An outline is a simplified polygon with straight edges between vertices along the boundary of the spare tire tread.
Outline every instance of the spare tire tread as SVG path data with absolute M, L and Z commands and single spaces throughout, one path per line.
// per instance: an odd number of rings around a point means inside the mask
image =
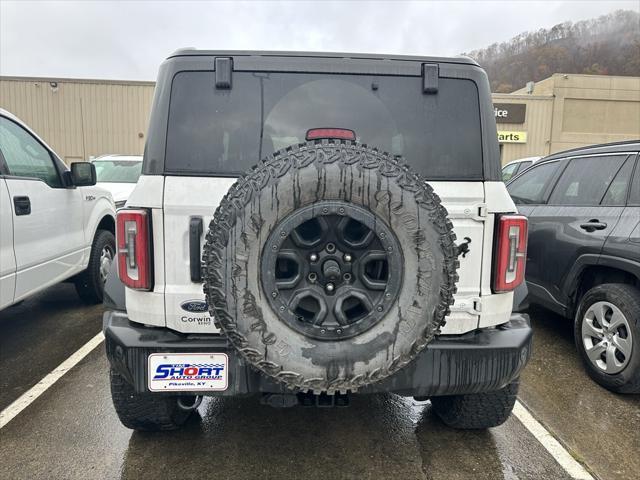
M 382 380 L 410 363 L 440 331 L 454 301 L 459 264 L 455 233 L 447 211 L 442 205 L 439 197 L 425 179 L 408 168 L 401 159 L 363 144 L 346 140 L 318 140 L 287 147 L 266 158 L 237 180 L 221 201 L 209 226 L 203 251 L 202 276 L 204 280 L 204 291 L 209 307 L 217 325 L 221 328 L 235 347 L 249 363 L 264 373 L 279 380 L 294 391 L 335 392 L 355 391 L 360 387 Z M 291 168 L 300 169 L 314 162 L 325 164 L 340 162 L 346 165 L 358 164 L 361 169 L 378 169 L 383 176 L 395 178 L 397 183 L 407 192 L 413 194 L 417 202 L 426 212 L 432 225 L 439 234 L 439 246 L 443 254 L 443 281 L 439 293 L 439 302 L 435 309 L 434 318 L 416 339 L 407 353 L 390 358 L 385 369 L 377 369 L 366 374 L 327 382 L 321 378 L 307 378 L 296 372 L 284 371 L 283 367 L 272 362 L 264 361 L 263 354 L 252 347 L 237 329 L 235 319 L 228 313 L 223 274 L 224 252 L 229 240 L 229 235 L 244 207 L 252 201 L 253 195 L 265 188 L 271 179 L 276 179 L 286 174 Z

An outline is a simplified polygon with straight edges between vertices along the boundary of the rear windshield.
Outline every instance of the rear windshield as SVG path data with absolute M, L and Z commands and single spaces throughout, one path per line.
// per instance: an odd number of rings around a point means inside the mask
M 306 130 L 317 128 L 344 128 L 354 130 L 358 141 L 402 157 L 428 179 L 482 179 L 482 153 L 479 100 L 476 85 L 471 80 L 440 78 L 438 94 L 422 95 L 422 77 L 414 77 L 285 73 L 234 72 L 232 90 L 215 89 L 215 72 L 178 72 L 172 83 L 166 151 L 165 169 L 167 173 L 188 174 L 237 175 L 247 170 L 261 159 L 279 149 L 305 141 Z

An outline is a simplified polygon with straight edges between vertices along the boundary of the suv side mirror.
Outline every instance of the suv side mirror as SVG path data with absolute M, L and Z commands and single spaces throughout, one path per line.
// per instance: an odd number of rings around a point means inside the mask
M 89 162 L 75 162 L 71 164 L 71 181 L 74 186 L 92 186 L 96 184 L 97 179 L 95 165 Z

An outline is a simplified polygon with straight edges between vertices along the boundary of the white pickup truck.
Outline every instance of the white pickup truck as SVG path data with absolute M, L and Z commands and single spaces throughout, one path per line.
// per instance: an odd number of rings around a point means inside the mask
M 80 297 L 87 302 L 102 302 L 105 279 L 115 252 L 114 228 L 115 206 L 110 193 L 95 186 L 96 180 L 95 168 L 91 163 L 78 162 L 67 168 L 50 147 L 22 122 L 7 111 L 0 109 L 0 309 L 10 306 L 41 290 L 64 280 L 73 280 Z

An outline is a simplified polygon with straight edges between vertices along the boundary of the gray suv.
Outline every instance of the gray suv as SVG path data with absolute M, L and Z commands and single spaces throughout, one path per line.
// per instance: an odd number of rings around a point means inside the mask
M 526 279 L 531 303 L 538 304 L 574 320 L 575 342 L 590 376 L 601 385 L 616 392 L 640 393 L 640 162 L 638 158 L 640 142 L 632 141 L 570 150 L 547 157 L 511 181 L 507 187 L 520 212 L 529 218 L 529 239 L 526 270 Z

